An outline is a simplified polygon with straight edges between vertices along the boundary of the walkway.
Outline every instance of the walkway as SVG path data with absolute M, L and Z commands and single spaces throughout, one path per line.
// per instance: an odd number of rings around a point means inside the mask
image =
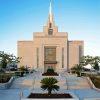
M 39 72 L 35 72 L 35 73 L 28 75 L 28 76 L 15 79 L 11 87 L 9 88 L 11 89 L 4 90 L 0 90 L 0 98 L 1 96 L 0 100 L 20 100 L 20 96 L 21 92 L 23 92 L 23 96 L 25 96 L 25 97 L 29 95 L 31 91 L 36 92 L 47 92 L 40 89 L 41 84 L 40 83 L 41 79 L 45 77 L 41 76 L 41 73 Z M 60 76 L 55 76 L 58 80 L 59 81 L 58 85 L 60 86 L 60 91 L 57 92 L 71 92 L 75 94 L 76 96 L 80 98 L 80 100 L 84 100 L 84 98 L 93 98 L 97 97 L 100 98 L 100 92 L 96 91 L 92 89 L 91 88 L 87 81 L 84 77 L 77 77 L 73 75 L 65 74 L 66 73 L 62 74 L 64 73 L 60 74 Z
M 91 87 L 86 78 L 84 77 L 77 77 L 73 75 L 67 75 L 66 79 L 67 78 L 68 89 L 70 90 L 75 89 L 91 89 Z
M 25 77 L 20 77 L 14 80 L 14 81 L 11 87 L 9 88 L 12 89 L 28 89 L 32 87 L 32 84 L 34 77 L 33 78 L 34 74 L 30 74 L 32 75 L 29 75 Z
M 80 98 L 80 100 L 84 100 L 86 98 L 100 98 L 100 91 L 95 91 L 97 90 L 92 89 L 90 85 L 85 77 L 77 77 L 74 75 L 68 74 L 64 74 L 67 80 L 68 90 L 69 92 L 73 92 L 76 96 Z

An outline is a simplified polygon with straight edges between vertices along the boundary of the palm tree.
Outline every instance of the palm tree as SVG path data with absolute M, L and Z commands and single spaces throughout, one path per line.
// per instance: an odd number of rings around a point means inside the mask
M 20 67 L 18 70 L 20 71 L 21 77 L 23 77 L 25 72 L 29 69 L 25 68 L 27 67 L 21 66 Z
M 48 78 L 43 78 L 41 81 L 42 84 L 41 87 L 43 90 L 47 90 L 48 91 L 48 95 L 51 95 L 52 91 L 58 90 L 57 91 L 59 90 L 59 86 L 54 84 L 58 83 L 57 79 L 53 77 L 46 77 Z
M 73 68 L 70 69 L 75 72 L 78 76 L 81 76 L 82 69 L 83 69 L 81 65 L 80 64 L 76 64 Z

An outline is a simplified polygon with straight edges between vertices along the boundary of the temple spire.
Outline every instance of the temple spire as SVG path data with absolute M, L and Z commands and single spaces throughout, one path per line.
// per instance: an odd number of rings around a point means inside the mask
M 53 21 L 52 9 L 52 1 L 50 0 L 50 4 L 49 13 L 50 23 L 54 22 Z
M 49 11 L 48 24 L 49 28 L 53 28 L 54 27 L 54 23 L 52 11 L 52 0 L 50 0 L 50 4 Z

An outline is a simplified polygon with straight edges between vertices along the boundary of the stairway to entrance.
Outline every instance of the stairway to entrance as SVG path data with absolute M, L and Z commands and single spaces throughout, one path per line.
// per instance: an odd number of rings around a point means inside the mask
M 24 77 L 20 77 L 15 79 L 13 82 L 11 87 L 9 88 L 11 89 L 4 90 L 0 90 L 0 96 L 4 99 L 0 99 L 1 100 L 20 100 L 20 96 L 21 90 L 26 98 L 30 93 L 31 92 L 48 92 L 46 91 L 41 90 L 40 86 L 41 86 L 40 82 L 43 77 L 44 79 L 44 76 L 40 75 L 43 73 L 39 72 L 35 72 L 32 74 L 30 74 Z M 100 98 L 100 92 L 93 89 L 91 89 L 91 87 L 88 82 L 86 78 L 84 77 L 77 77 L 77 76 L 66 73 L 60 73 L 60 75 L 59 76 L 55 76 L 59 82 L 58 85 L 60 86 L 60 90 L 56 92 L 66 93 L 64 92 L 70 92 L 76 95 L 80 100 L 84 100 L 86 98 Z
M 68 89 L 70 90 L 71 89 L 90 89 L 91 87 L 86 78 L 84 77 L 78 77 L 74 75 L 68 74 L 69 73 L 65 74 L 61 73 L 63 74 L 61 74 L 58 76 L 53 76 L 59 81 L 58 84 L 60 87 L 60 89 L 65 89 L 63 90 Z M 29 89 L 33 88 L 37 90 L 38 89 L 42 89 L 40 88 L 41 84 L 41 82 L 40 84 L 41 79 L 45 78 L 45 76 L 42 76 L 41 73 L 37 72 L 34 73 L 29 75 L 25 77 L 22 77 L 15 79 L 11 87 L 9 88 L 16 88 Z

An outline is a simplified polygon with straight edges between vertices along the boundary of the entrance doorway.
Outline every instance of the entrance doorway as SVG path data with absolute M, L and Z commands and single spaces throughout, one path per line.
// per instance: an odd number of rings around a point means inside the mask
M 44 72 L 47 72 L 48 69 L 53 69 L 55 72 L 56 68 L 56 65 L 54 64 L 45 64 L 44 68 Z
M 56 59 L 56 47 L 54 46 L 45 46 L 44 49 L 44 72 L 47 72 L 48 69 L 54 69 L 55 72 L 57 62 Z

